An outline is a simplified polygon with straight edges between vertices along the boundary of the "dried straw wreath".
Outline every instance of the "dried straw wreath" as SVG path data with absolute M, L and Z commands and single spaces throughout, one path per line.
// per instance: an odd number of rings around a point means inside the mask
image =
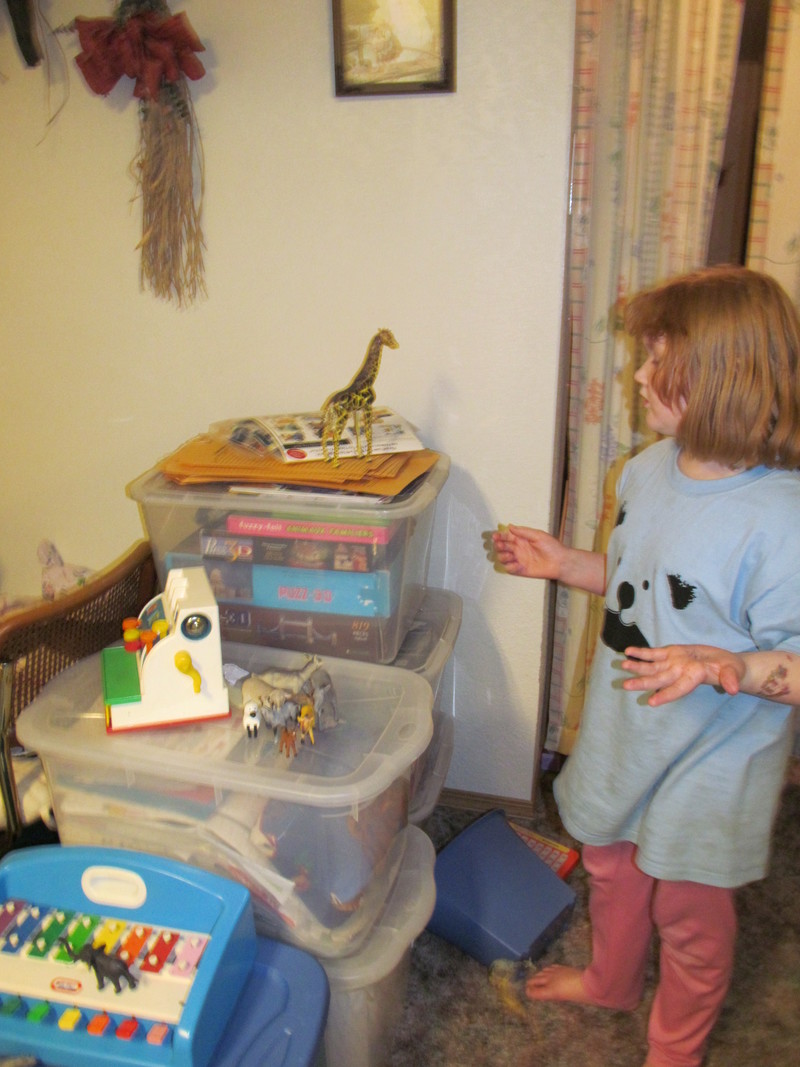
M 137 154 L 131 166 L 142 201 L 142 224 L 140 282 L 143 288 L 148 287 L 159 297 L 184 305 L 205 294 L 203 251 L 204 245 L 201 223 L 204 177 L 202 144 L 186 79 L 198 80 L 206 71 L 195 53 L 205 50 L 184 13 L 172 15 L 164 0 L 122 0 L 112 18 L 76 18 L 74 22 L 82 50 L 75 60 L 91 90 L 105 96 L 124 75 L 134 79 L 134 96 L 139 100 L 140 136 Z

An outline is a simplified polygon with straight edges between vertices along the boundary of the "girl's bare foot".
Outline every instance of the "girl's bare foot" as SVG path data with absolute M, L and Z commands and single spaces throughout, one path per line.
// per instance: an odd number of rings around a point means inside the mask
M 527 980 L 525 989 L 526 995 L 530 1000 L 559 1001 L 583 1004 L 592 1003 L 584 990 L 581 969 L 557 965 L 552 965 L 543 969 Z

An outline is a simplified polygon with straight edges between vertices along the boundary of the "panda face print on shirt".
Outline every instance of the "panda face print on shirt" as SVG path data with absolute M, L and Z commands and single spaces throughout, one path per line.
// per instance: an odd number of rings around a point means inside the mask
M 617 582 L 613 597 L 617 606 L 616 610 L 606 604 L 601 639 L 605 645 L 621 655 L 627 647 L 650 647 L 650 642 L 637 623 L 637 603 L 641 604 L 642 598 L 651 595 L 650 581 L 646 578 L 637 586 L 627 578 Z M 696 588 L 677 574 L 666 574 L 663 579 L 668 585 L 672 607 L 677 611 L 683 611 L 695 600 Z M 618 515 L 616 525 L 620 525 L 625 519 L 624 503 Z M 621 570 L 618 559 L 617 574 Z
M 639 628 L 635 621 L 636 590 L 632 583 L 623 580 L 617 585 L 616 598 L 619 610 L 613 610 L 607 605 L 605 611 L 601 639 L 611 649 L 622 654 L 629 647 L 650 647 L 650 643 Z M 650 585 L 646 580 L 641 586 L 645 595 Z

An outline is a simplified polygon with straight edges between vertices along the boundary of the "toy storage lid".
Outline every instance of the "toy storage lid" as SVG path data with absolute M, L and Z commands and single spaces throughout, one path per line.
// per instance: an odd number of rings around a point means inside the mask
M 309 490 L 286 486 L 242 487 L 233 488 L 225 484 L 181 486 L 171 481 L 157 468 L 147 471 L 127 486 L 128 496 L 146 506 L 186 507 L 192 509 L 205 509 L 219 517 L 234 509 L 245 510 L 250 514 L 294 516 L 320 513 L 346 515 L 348 522 L 362 521 L 366 523 L 393 522 L 418 515 L 436 499 L 449 474 L 450 458 L 440 453 L 436 464 L 395 498 L 373 497 L 368 494 L 357 494 L 327 490 Z
M 172 783 L 177 779 L 217 790 L 231 790 L 318 807 L 354 806 L 378 796 L 398 778 L 427 747 L 432 735 L 432 690 L 423 677 L 397 668 L 343 660 L 322 660 L 334 684 L 339 720 L 333 728 L 316 731 L 316 744 L 302 746 L 291 760 L 280 752 L 269 729 L 260 731 L 257 738 L 247 738 L 235 708 L 230 718 L 221 721 L 107 734 L 100 675 L 100 656 L 85 659 L 56 677 L 19 717 L 17 732 L 23 744 L 46 760 L 69 761 L 86 773 L 99 766 L 106 781 L 110 771 L 119 773 L 121 783 L 141 775 L 156 776 Z M 294 670 L 303 660 L 297 653 L 251 645 L 223 644 L 223 660 L 253 673 L 274 666 Z
M 329 1002 L 329 985 L 321 965 L 311 954 L 269 938 L 259 938 L 251 977 L 217 1046 L 211 1067 L 313 1067 L 319 1063 Z

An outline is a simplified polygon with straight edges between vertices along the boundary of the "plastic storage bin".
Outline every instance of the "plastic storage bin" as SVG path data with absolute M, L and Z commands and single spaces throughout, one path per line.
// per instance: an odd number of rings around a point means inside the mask
M 425 927 L 433 911 L 435 900 L 434 864 L 435 856 L 433 844 L 419 828 L 412 826 L 407 828 L 408 842 L 402 868 L 384 911 L 363 947 L 353 956 L 322 962 L 330 986 L 330 1004 L 324 1040 L 325 1067 L 382 1067 L 388 1060 L 392 1032 L 400 1018 L 406 997 L 413 942 Z
M 58 676 L 20 716 L 17 733 L 24 744 L 42 757 L 52 795 L 56 820 L 62 842 L 138 849 L 175 858 L 236 879 L 250 889 L 258 932 L 292 943 L 319 957 L 335 957 L 356 951 L 382 910 L 401 864 L 406 840 L 410 767 L 430 743 L 432 692 L 426 680 L 409 671 L 343 660 L 326 661 L 335 691 L 338 719 L 334 727 L 315 731 L 315 743 L 298 745 L 298 755 L 287 759 L 266 727 L 254 738 L 247 738 L 239 713 L 219 722 L 108 734 L 105 729 L 99 657 L 95 655 Z M 223 659 L 248 671 L 298 666 L 297 654 L 247 645 L 225 645 Z
M 388 664 L 395 658 L 425 592 L 436 499 L 449 473 L 449 459 L 441 455 L 434 467 L 403 494 L 389 502 L 350 495 L 313 494 L 265 489 L 257 493 L 239 493 L 217 487 L 178 487 L 157 470 L 146 472 L 128 487 L 129 495 L 140 503 L 162 585 L 169 568 L 202 564 L 206 567 L 219 607 L 223 639 Z
M 456 594 L 446 590 L 429 588 L 393 665 L 416 672 L 428 681 L 434 693 L 432 740 L 427 750 L 414 763 L 411 774 L 409 820 L 417 824 L 430 815 L 438 800 L 446 780 L 454 745 L 454 720 L 451 712 L 441 707 L 439 696 L 442 677 L 452 655 L 460 628 L 462 616 L 462 599 Z

